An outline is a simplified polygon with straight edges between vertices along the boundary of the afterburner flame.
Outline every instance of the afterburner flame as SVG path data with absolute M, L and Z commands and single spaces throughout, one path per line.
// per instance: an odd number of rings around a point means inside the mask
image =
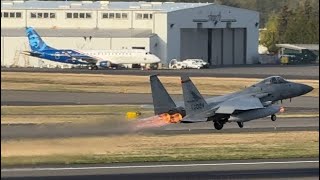
M 150 117 L 137 120 L 137 122 L 135 125 L 135 129 L 137 130 L 147 128 L 159 127 L 167 125 L 171 123 L 179 123 L 182 119 L 182 115 L 178 113 L 171 115 L 168 114 L 168 113 L 164 113 L 162 114 Z
M 179 113 L 177 113 L 170 116 L 170 123 L 179 123 L 182 119 L 182 115 Z

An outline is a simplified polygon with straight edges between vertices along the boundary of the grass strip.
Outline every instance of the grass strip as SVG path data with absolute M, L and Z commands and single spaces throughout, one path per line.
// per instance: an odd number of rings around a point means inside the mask
M 101 137 L 85 137 L 77 138 L 22 140 L 1 140 L 1 166 L 15 165 L 36 164 L 66 164 L 89 163 L 139 162 L 162 161 L 176 161 L 209 160 L 243 159 L 284 158 L 313 157 L 319 157 L 319 132 L 315 131 L 283 132 L 272 132 L 237 134 L 204 134 L 162 135 L 132 135 Z
M 122 93 L 151 93 L 150 89 L 149 76 L 116 75 L 85 74 L 41 73 L 8 72 L 1 72 L 1 83 L 2 81 L 1 89 L 10 90 L 21 90 L 44 91 L 82 92 L 99 92 Z M 202 94 L 213 95 L 221 95 L 241 90 L 242 89 L 260 81 L 262 79 L 250 78 L 226 78 L 204 77 L 192 77 L 192 79 L 201 92 Z M 164 84 L 170 94 L 182 94 L 179 77 L 165 77 L 161 76 L 160 79 Z M 293 80 L 296 82 L 304 83 L 316 88 L 312 92 L 307 94 L 307 96 L 319 96 L 319 80 Z

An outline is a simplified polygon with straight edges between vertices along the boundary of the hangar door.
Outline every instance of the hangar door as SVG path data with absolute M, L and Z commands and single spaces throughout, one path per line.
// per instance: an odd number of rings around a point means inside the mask
M 226 65 L 241 64 L 245 64 L 246 62 L 246 29 L 242 28 L 226 28 L 222 29 L 212 29 L 208 31 L 208 36 L 210 37 L 211 43 L 209 42 L 209 47 L 210 45 L 212 46 L 208 48 L 212 50 L 209 54 L 210 63 L 213 65 Z
M 181 41 L 180 42 L 180 59 L 182 60 L 190 58 L 200 58 L 206 61 L 208 61 L 208 30 L 199 28 L 195 29 L 190 29 L 184 28 L 180 30 Z

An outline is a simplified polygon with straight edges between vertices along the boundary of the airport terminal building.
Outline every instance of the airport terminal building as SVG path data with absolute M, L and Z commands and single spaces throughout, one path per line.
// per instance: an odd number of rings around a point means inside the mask
M 166 66 L 172 58 L 182 60 L 190 58 L 201 58 L 213 65 L 251 64 L 258 61 L 259 16 L 259 12 L 210 3 L 133 2 L 80 1 L 1 1 L 1 66 L 27 66 L 31 67 L 48 66 L 60 66 L 54 63 L 21 54 L 22 51 L 30 50 L 25 33 L 25 27 L 34 27 L 48 45 L 60 49 L 145 49 L 158 56 Z

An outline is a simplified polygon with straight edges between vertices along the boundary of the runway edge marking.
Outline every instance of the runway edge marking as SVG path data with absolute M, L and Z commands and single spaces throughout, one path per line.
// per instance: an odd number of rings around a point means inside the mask
M 142 168 L 156 168 L 177 167 L 187 167 L 208 166 L 219 166 L 240 165 L 253 165 L 274 164 L 291 164 L 312 163 L 319 163 L 319 160 L 315 161 L 284 161 L 274 162 L 270 161 L 262 162 L 232 163 L 223 163 L 193 164 L 172 164 L 152 165 L 136 165 L 128 166 L 99 166 L 93 167 L 95 166 L 81 167 L 68 167 L 62 168 L 64 167 L 58 168 L 15 168 L 1 169 L 1 172 L 18 172 L 39 171 L 51 171 L 72 170 L 86 170 L 107 169 L 121 169 Z

